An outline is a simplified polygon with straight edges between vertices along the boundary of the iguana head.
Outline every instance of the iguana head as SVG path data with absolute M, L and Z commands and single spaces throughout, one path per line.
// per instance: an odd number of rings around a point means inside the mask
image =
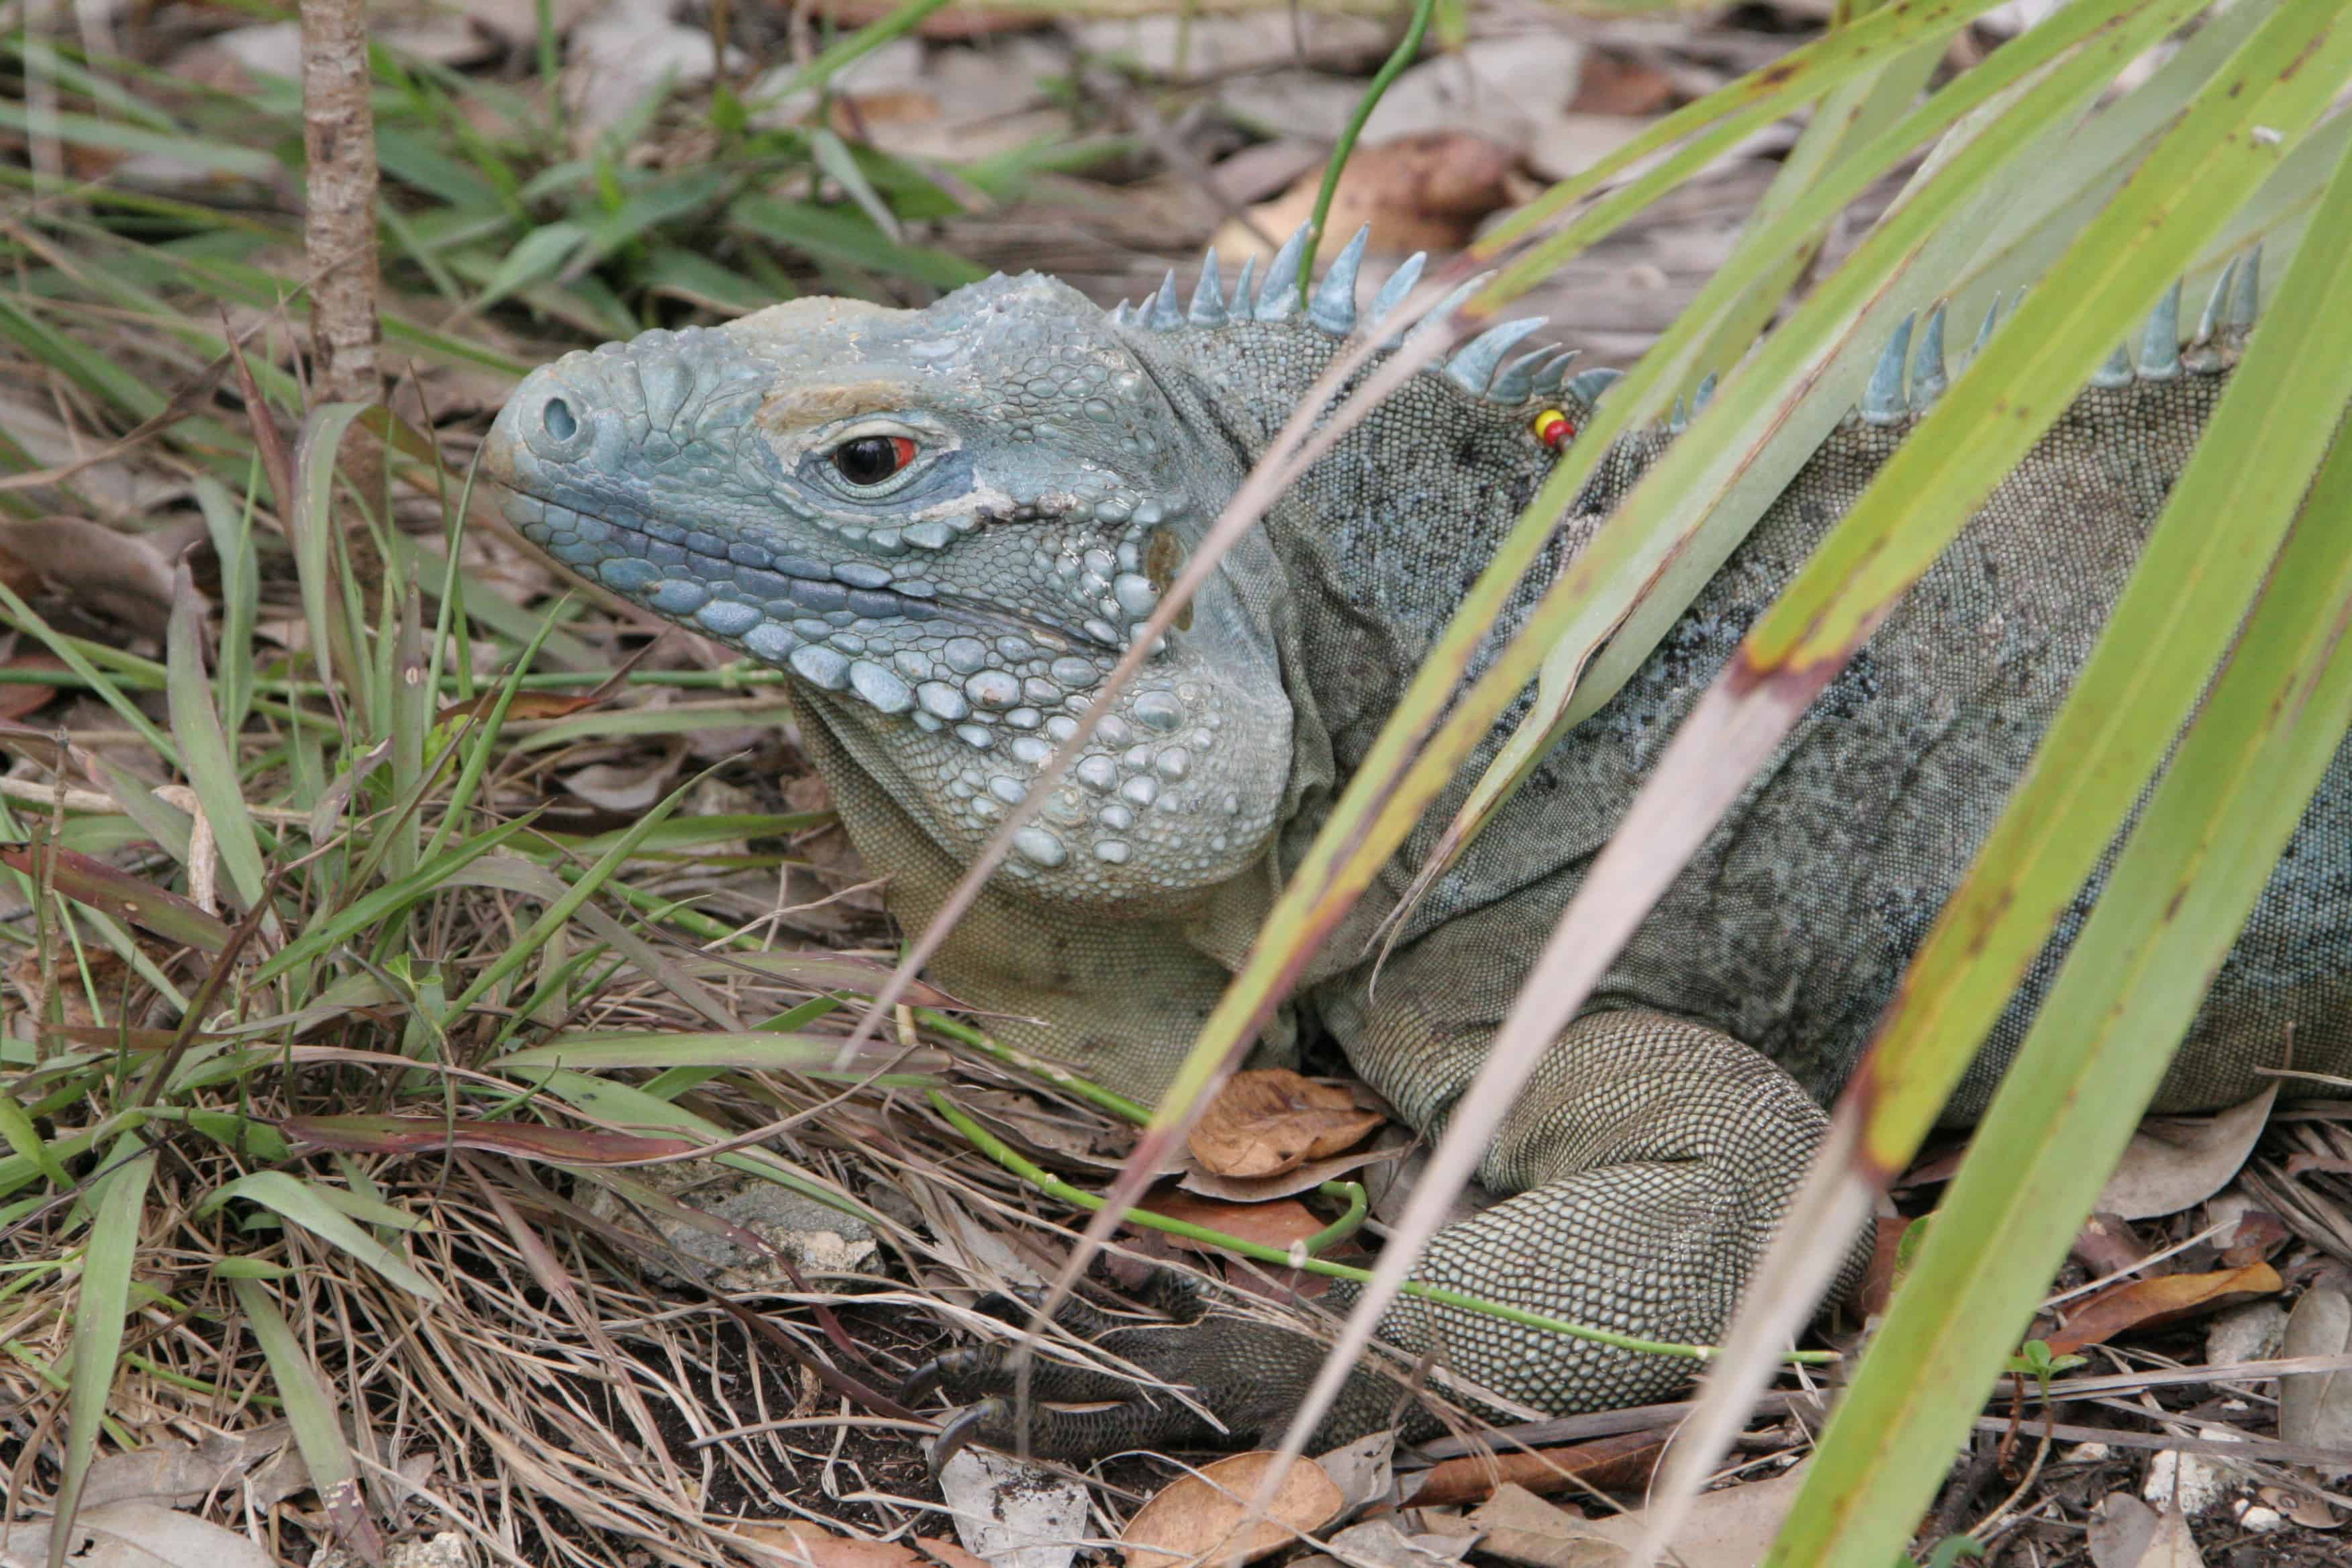
M 1305 299 L 1297 288 L 1303 229 L 1253 284 L 1246 266 L 1229 300 L 1212 254 L 1187 305 L 1172 275 L 1142 308 L 1107 312 L 1052 279 L 994 277 L 918 310 L 803 299 L 714 329 L 660 331 L 561 359 L 527 377 L 496 421 L 484 458 L 520 531 L 581 576 L 793 676 L 796 701 L 931 841 L 962 864 L 1076 725 L 1241 476 L 1344 340 L 1378 326 L 1422 274 L 1416 256 L 1359 315 L 1360 234 Z M 1262 858 L 1283 811 L 1295 758 L 1281 622 L 1291 576 L 1260 532 L 1239 546 L 1124 690 L 1028 831 L 1004 874 L 1036 896 L 1095 905 L 1150 903 L 1224 882 Z M 1318 549 L 1353 558 L 1414 536 L 1427 507 L 1517 509 L 1547 458 L 1528 421 L 1554 401 L 1588 405 L 1614 372 L 1566 378 L 1570 353 L 1523 344 L 1537 321 L 1496 326 L 1429 370 L 1319 468 Z M 1391 563 L 1412 581 L 1393 590 L 1339 570 L 1304 574 L 1324 595 L 1388 595 L 1392 616 L 1425 590 L 1444 599 L 1464 562 Z M 1357 706 L 1376 706 L 1385 672 L 1358 680 Z
M 802 700 L 923 829 L 953 852 L 977 846 L 1086 710 L 1232 485 L 1231 462 L 1181 438 L 1171 405 L 1109 317 L 1064 284 L 1033 276 L 989 279 L 913 312 L 827 299 L 787 302 L 719 328 L 661 331 L 566 356 L 527 377 L 497 420 L 484 458 L 516 526 L 566 567 L 656 613 L 792 673 Z M 1076 768 L 1021 840 L 1011 874 L 1045 895 L 1090 902 L 1160 895 L 1223 880 L 1264 849 L 1283 789 L 1288 713 L 1271 654 L 1227 595 L 1212 591 L 1120 696 Z

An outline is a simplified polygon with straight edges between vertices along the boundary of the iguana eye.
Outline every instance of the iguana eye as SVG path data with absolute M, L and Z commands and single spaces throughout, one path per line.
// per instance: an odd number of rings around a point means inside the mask
M 904 436 L 861 436 L 844 442 L 833 450 L 832 459 L 838 473 L 853 486 L 870 487 L 881 484 L 912 462 L 918 451 L 915 441 Z

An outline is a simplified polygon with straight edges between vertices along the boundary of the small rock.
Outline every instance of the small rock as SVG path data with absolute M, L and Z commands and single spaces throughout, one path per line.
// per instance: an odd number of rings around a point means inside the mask
M 2219 1462 L 2205 1456 L 2170 1451 L 2158 1453 L 2150 1465 L 2141 1495 L 2159 1508 L 2168 1505 L 2185 1517 L 2195 1518 L 2212 1509 L 2235 1486 L 2235 1479 Z M 2210 1441 L 2242 1441 L 2241 1435 L 2216 1428 L 2202 1429 L 2199 1435 Z
M 2274 1531 L 2284 1528 L 2287 1522 L 2283 1515 L 2266 1506 L 2249 1503 L 2237 1511 L 2236 1520 L 2241 1528 L 2256 1532 Z
M 392 1547 L 386 1560 L 386 1568 L 469 1568 L 471 1560 L 467 1552 L 463 1538 L 458 1532 L 451 1531 L 438 1533 L 428 1540 L 414 1542 Z
M 1541 121 L 1531 135 L 1525 154 L 1528 167 L 1545 178 L 1554 180 L 1569 178 L 1599 162 L 1647 130 L 1649 121 L 1627 116 L 1565 110 Z
M 879 1250 L 868 1222 L 782 1186 L 706 1159 L 645 1167 L 633 1174 L 696 1210 L 751 1233 L 788 1258 L 803 1277 L 855 1273 L 868 1266 Z M 644 1222 L 650 1217 L 656 1236 L 677 1252 L 710 1271 L 710 1284 L 731 1291 L 791 1289 L 791 1276 L 772 1255 L 731 1236 L 703 1229 L 688 1220 L 653 1209 L 640 1211 L 606 1188 L 591 1190 L 585 1206 L 599 1216 L 642 1234 Z M 654 1266 L 656 1276 L 675 1281 L 679 1276 Z

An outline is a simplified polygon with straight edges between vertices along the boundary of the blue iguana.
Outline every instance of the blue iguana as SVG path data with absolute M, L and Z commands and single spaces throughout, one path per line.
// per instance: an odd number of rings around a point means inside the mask
M 1212 253 L 1187 300 L 1172 275 L 1142 308 L 1106 312 L 1053 279 L 993 277 L 915 311 L 823 298 L 568 355 L 527 377 L 494 425 L 486 458 L 513 523 L 550 556 L 595 584 L 788 673 L 803 738 L 898 920 L 919 930 L 1088 704 L 1198 539 L 1343 341 L 1381 328 L 1421 269 L 1416 258 L 1360 313 L 1358 237 L 1305 300 L 1295 286 L 1300 239 L 1227 292 Z M 1823 1111 L 2063 696 L 2252 331 L 2260 282 L 2252 260 L 2233 269 L 2183 345 L 2176 289 L 2133 351 L 2098 374 L 1822 695 L 1659 904 L 1495 1135 L 1479 1173 L 1506 1200 L 1437 1236 L 1419 1279 L 1657 1341 L 1716 1340 L 1824 1127 Z M 1233 553 L 1111 709 L 933 966 L 951 992 L 1002 1016 L 1014 1042 L 1136 1097 L 1160 1089 L 1434 636 L 1609 379 L 1500 324 L 1407 383 L 1315 464 Z M 1675 727 L 1748 628 L 1893 450 L 1946 376 L 1941 313 L 1882 363 L 1869 396 L 1826 440 L 1622 691 L 1552 748 L 1477 839 L 1412 902 L 1405 896 L 1469 785 L 1520 718 L 1512 711 L 1305 973 L 1265 1051 L 1320 1029 L 1414 1129 L 1441 1127 L 1546 934 Z M 2239 940 L 2158 1097 L 2161 1110 L 2234 1104 L 2280 1066 L 2352 1071 L 2352 749 L 2342 750 Z M 1566 1413 L 1664 1396 L 1690 1366 L 1403 1299 L 1382 1336 L 1521 1405 Z M 1081 1311 L 1072 1322 L 1151 1372 L 1199 1389 L 1234 1441 L 1281 1428 L 1315 1366 L 1315 1340 L 1225 1312 L 1119 1327 Z M 1102 1373 L 1042 1367 L 1036 1394 L 1108 1408 L 1034 1410 L 1027 1441 L 1049 1455 L 1216 1437 L 1199 1415 Z M 1626 436 L 1608 451 L 1494 635 L 1500 638 L 1672 439 L 1706 439 L 1705 416 Z M 1950 1107 L 1963 1123 L 1982 1109 L 2095 889 L 2086 889 Z M 917 1380 L 977 1405 L 966 1429 L 1012 1442 L 1005 1370 L 988 1346 L 952 1353 Z M 1396 1388 L 1365 1372 L 1322 1429 L 1336 1442 L 1392 1418 Z

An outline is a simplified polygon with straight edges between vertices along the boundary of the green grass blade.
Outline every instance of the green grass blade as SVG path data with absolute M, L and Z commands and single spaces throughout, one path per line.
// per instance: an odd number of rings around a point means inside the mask
M 107 1171 L 96 1180 L 70 1342 L 73 1358 L 61 1475 L 54 1503 L 55 1518 L 68 1521 L 75 1514 L 105 1417 L 125 1329 L 133 1266 L 142 1230 L 142 1220 L 156 1156 L 131 1133 L 113 1144 Z M 73 1532 L 61 1528 L 53 1532 L 47 1568 L 64 1568 Z
M 258 1279 L 232 1277 L 230 1282 L 256 1342 L 261 1347 L 312 1485 L 320 1499 L 335 1538 L 352 1542 L 364 1561 L 381 1559 L 382 1544 L 367 1514 L 357 1467 L 343 1435 L 339 1409 L 326 1383 Z
M 1500 256 L 1539 232 L 1576 203 L 1613 184 L 1625 171 L 1706 126 L 1762 110 L 1764 121 L 1778 118 L 1860 74 L 1882 68 L 1913 47 L 1937 37 L 1948 37 L 1999 1 L 1968 0 L 1947 8 L 1889 5 L 1795 48 L 1756 71 L 1658 120 L 1639 135 L 1570 179 L 1560 182 L 1501 222 L 1471 248 L 1480 259 Z M 1500 293 L 1501 298 L 1514 297 L 1579 248 L 1565 229 L 1513 269 L 1528 278 Z
M 167 697 L 172 723 L 184 768 L 208 823 L 241 908 L 251 910 L 262 899 L 267 876 L 258 839 L 245 801 L 243 788 L 214 703 L 204 664 L 200 601 L 185 564 L 177 568 L 173 605 L 167 623 Z
M 331 570 L 338 527 L 332 498 L 338 456 L 343 437 L 352 423 L 368 410 L 362 403 L 340 403 L 315 408 L 305 420 L 296 446 L 296 496 L 287 522 L 294 542 L 298 580 L 313 657 L 322 683 L 332 692 L 336 688 L 334 658 L 350 657 L 347 626 Z M 361 673 L 355 667 L 350 673 L 355 680 Z
M 238 1199 L 250 1202 L 306 1230 L 428 1304 L 440 1305 L 444 1299 L 440 1289 L 400 1256 L 361 1227 L 345 1210 L 355 1195 L 279 1171 L 261 1171 L 232 1181 L 212 1190 L 192 1211 L 200 1218 Z
M 2131 583 L 2011 804 L 1910 965 L 1902 997 L 1863 1066 L 1856 1089 L 1872 1106 L 1863 1158 L 1883 1170 L 1897 1167 L 1916 1151 L 1972 1053 L 2042 947 L 2200 694 L 2253 589 L 2267 573 L 2308 482 L 2352 401 L 2352 160 L 2345 162 L 2323 215 L 2250 345 L 2197 453 L 2174 486 Z
M 625 1131 L 665 1129 L 682 1132 L 705 1146 L 731 1142 L 730 1132 L 687 1109 L 653 1096 L 630 1084 L 562 1068 L 529 1068 L 521 1076 L 596 1120 Z M 802 1173 L 768 1150 L 754 1146 L 717 1154 L 717 1163 L 782 1186 L 886 1229 L 895 1228 L 892 1223 L 836 1187 Z
M 428 684 L 421 595 L 413 586 L 400 592 L 394 637 L 390 640 L 393 668 L 388 703 L 394 799 L 404 806 L 396 819 L 385 828 L 389 847 L 384 862 L 388 874 L 397 879 L 413 871 L 421 857 L 423 832 L 414 803 L 419 803 L 426 784 L 425 752 L 435 694 Z
M 2089 6 L 2066 15 L 2075 25 L 2038 27 L 1929 102 L 1838 160 L 1820 184 L 1793 196 L 1780 217 L 1755 230 L 1653 353 L 1670 353 L 1702 335 L 1717 343 L 1754 308 L 1743 279 L 1776 270 L 1888 163 L 1935 127 L 1958 122 L 2076 45 L 2090 41 L 1990 129 L 1994 139 L 1946 165 L 1730 379 L 1709 408 L 1705 440 L 1680 442 L 1655 465 L 1528 623 L 1524 636 L 1550 647 L 1537 670 L 1537 702 L 1477 783 L 1415 878 L 1415 896 L 1433 882 L 1565 732 L 1600 709 L 1645 659 L 1851 404 L 1893 324 L 1969 253 L 1977 218 L 2010 207 L 2032 166 L 2018 151 L 2036 139 L 2061 138 L 2125 61 L 2199 7 L 2196 0 L 2130 7 L 2110 26 Z M 1486 734 L 1482 720 L 1507 688 L 1499 672 L 1424 753 L 1359 859 L 1388 852 Z M 1517 649 L 1505 659 L 1513 679 L 1529 654 Z M 1637 374 L 1634 389 L 1674 382 Z M 1540 495 L 1529 513 L 1557 510 Z M 1792 405 L 1784 386 L 1802 392 Z
M 309 926 L 256 969 L 251 983 L 263 984 L 318 958 L 336 945 L 429 897 L 435 889 L 473 860 L 494 851 L 528 829 L 533 818 L 526 816 L 463 841 L 456 847 L 430 858 L 412 875 L 369 892 L 326 919 Z
M 695 1012 L 724 1031 L 740 1030 L 741 1025 L 722 999 L 687 973 L 683 964 L 665 957 L 656 947 L 617 919 L 601 910 L 593 901 L 577 905 L 573 914 L 599 942 L 619 952 L 643 973 L 663 984 Z M 517 857 L 493 857 L 452 875 L 448 882 L 506 888 L 551 904 L 565 897 L 565 882 L 546 868 Z M 642 853 L 650 833 L 639 841 L 637 852 Z
M 824 83 L 843 68 L 896 38 L 911 33 L 924 19 L 948 4 L 948 0 L 908 0 L 866 26 L 838 39 L 773 89 L 745 108 L 754 110 L 771 107 L 804 89 Z
M 2266 21 L 2062 260 L 1894 457 L 1803 573 L 1751 633 L 1744 662 L 1757 672 L 1808 670 L 1852 647 L 1890 601 L 1924 570 L 2127 331 L 2131 315 L 2151 304 L 2276 165 L 2342 86 L 2352 43 L 2340 6 L 2316 5 L 2285 7 Z
M 514 292 L 554 277 L 589 236 L 583 225 L 568 221 L 556 221 L 534 229 L 508 249 L 472 309 L 478 313 Z
M 684 1031 L 651 1033 L 566 1033 L 499 1057 L 485 1066 L 490 1070 L 560 1067 L 579 1069 L 702 1066 L 797 1073 L 814 1078 L 863 1078 L 861 1068 L 842 1074 L 830 1071 L 841 1041 L 835 1037 L 748 1032 L 725 1033 Z M 894 1074 L 891 1081 L 909 1083 L 929 1081 L 927 1074 Z M 866 1054 L 880 1062 L 899 1053 L 895 1043 L 878 1053 L 869 1048 Z
M 1910 435 L 1733 656 L 1729 665 L 1685 721 L 1571 900 L 1462 1098 L 1377 1269 L 1294 1421 L 1283 1450 L 1292 1454 L 1330 1399 L 1492 1131 L 1550 1042 L 1589 997 L 1612 958 L 1796 721 L 1898 597 L 1951 540 L 2147 307 L 2323 110 L 2352 65 L 2352 34 L 2332 12 L 2296 6 L 2275 13 L 2230 60 L 2218 89 L 2204 95 L 2157 147 L 2137 177 L 2082 235 L 2046 283 Z M 1947 174 L 1999 150 L 2000 138 L 1986 134 L 1948 166 Z M 1673 1488 L 1659 1520 L 1675 1514 Z
M 72 639 L 60 635 L 4 583 L 0 583 L 0 603 L 15 626 L 36 637 L 47 649 L 60 658 L 164 761 L 176 767 L 180 763 L 177 748 L 167 734 L 87 657 Z
M 267 153 L 199 137 L 184 131 L 165 132 L 61 110 L 45 117 L 43 129 L 70 144 L 110 153 L 164 157 L 216 174 L 264 183 L 277 180 L 283 174 L 278 160 Z M 22 134 L 35 128 L 26 105 L 0 99 L 0 129 Z
M 648 812 L 554 902 L 545 907 L 538 919 L 484 970 L 451 1005 L 451 1013 L 460 1016 L 516 972 L 566 924 L 574 912 L 614 876 L 654 826 L 670 815 L 701 779 L 699 774 L 681 784 Z
M 2274 556 L 2310 475 L 2352 398 L 2352 272 L 2341 261 L 2352 239 L 2352 206 L 2337 206 L 2301 254 L 2155 527 L 2135 574 L 2011 801 L 1917 953 L 1835 1121 L 1839 1163 L 1817 1168 L 1752 1285 L 1751 1308 L 1728 1335 L 1721 1420 L 1729 1420 L 1746 1373 L 1787 1325 L 1768 1320 L 1766 1302 L 1790 1308 L 1817 1291 L 1824 1274 L 1802 1238 L 1836 1234 L 1887 1172 L 1906 1163 L 2171 742 Z M 1699 1415 L 1694 1470 L 1709 1448 L 1717 1411 Z
M 489 712 L 462 740 L 466 748 L 457 781 L 448 798 L 442 805 L 442 819 L 424 852 L 428 858 L 439 856 L 470 805 L 489 766 L 521 679 L 554 630 L 558 613 L 552 610 L 540 621 L 532 640 L 524 647 L 499 689 Z
M 253 516 L 250 488 L 247 505 L 238 505 L 222 486 L 209 477 L 199 477 L 194 487 L 219 565 L 222 627 L 216 663 L 222 728 L 231 735 L 242 731 L 254 698 L 252 641 L 258 611 L 258 563 L 253 545 Z
M 1797 1504 L 1766 1563 L 1772 1568 L 1881 1568 L 1908 1535 L 2158 1082 L 2179 1039 L 2352 721 L 2352 446 L 2338 442 L 2311 491 L 2235 652 L 2158 785 L 1997 1095 L 1880 1334 L 1833 1419 Z
M 984 270 L 960 258 L 932 247 L 894 241 L 856 211 L 751 194 L 738 198 L 728 209 L 730 223 L 749 233 L 820 260 L 837 260 L 877 272 L 907 277 L 942 289 L 954 289 L 984 278 Z

